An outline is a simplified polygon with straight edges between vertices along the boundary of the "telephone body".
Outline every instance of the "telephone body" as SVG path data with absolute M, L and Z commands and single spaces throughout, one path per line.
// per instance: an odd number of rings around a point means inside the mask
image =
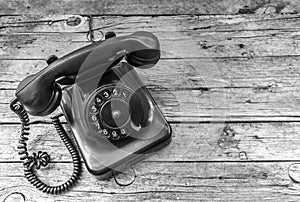
M 137 32 L 126 36 L 116 37 L 114 33 L 110 32 L 103 41 L 96 42 L 73 52 L 59 59 L 54 56 L 47 60 L 48 66 L 36 74 L 26 77 L 19 85 L 16 91 L 16 98 L 11 103 L 11 109 L 20 116 L 22 124 L 22 132 L 19 146 L 21 158 L 24 162 L 25 170 L 25 176 L 32 184 L 45 193 L 56 194 L 63 192 L 73 186 L 80 175 L 80 158 L 76 148 L 64 130 L 57 117 L 52 118 L 54 125 L 71 154 L 74 162 L 74 170 L 70 180 L 60 186 L 48 186 L 35 176 L 35 170 L 42 166 L 46 166 L 51 159 L 46 152 L 39 152 L 30 156 L 27 151 L 26 145 L 27 135 L 29 135 L 29 118 L 27 113 L 37 116 L 43 116 L 51 114 L 56 108 L 60 106 L 71 130 L 81 155 L 89 172 L 101 179 L 107 179 L 117 172 L 143 159 L 153 152 L 165 147 L 171 140 L 171 128 L 149 92 L 133 67 L 144 68 L 149 68 L 155 65 L 160 57 L 159 43 L 157 38 L 149 32 Z

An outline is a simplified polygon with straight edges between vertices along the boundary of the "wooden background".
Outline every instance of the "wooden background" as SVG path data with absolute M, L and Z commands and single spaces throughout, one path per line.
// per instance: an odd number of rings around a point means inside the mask
M 191 1 L 169 0 L 78 1 L 63 0 L 57 1 L 28 1 L 2 0 L 0 4 L 0 138 L 0 200 L 15 201 L 22 199 L 29 201 L 163 200 L 232 201 L 300 201 L 300 103 L 299 86 L 300 66 L 299 42 L 300 38 L 300 2 L 296 0 L 211 0 Z M 9 109 L 9 103 L 20 80 L 30 74 L 37 72 L 46 65 L 44 59 L 51 54 L 61 56 L 88 43 L 87 34 L 91 28 L 97 39 L 101 38 L 100 32 L 114 31 L 119 35 L 128 34 L 138 30 L 153 32 L 159 39 L 163 50 L 162 59 L 154 69 L 138 71 L 173 128 L 173 140 L 168 147 L 133 167 L 136 173 L 136 178 L 130 186 L 121 187 L 113 179 L 108 181 L 98 181 L 84 169 L 83 175 L 77 186 L 67 193 L 57 196 L 52 196 L 41 193 L 31 186 L 23 176 L 22 166 L 16 151 L 20 125 L 18 119 Z M 38 172 L 43 180 L 53 185 L 64 182 L 72 173 L 72 163 L 67 151 L 50 124 L 48 118 L 34 117 L 29 145 L 30 151 L 45 150 L 51 154 L 52 162 L 50 166 Z M 132 177 L 129 173 L 117 176 L 117 181 L 123 183 L 130 181 Z

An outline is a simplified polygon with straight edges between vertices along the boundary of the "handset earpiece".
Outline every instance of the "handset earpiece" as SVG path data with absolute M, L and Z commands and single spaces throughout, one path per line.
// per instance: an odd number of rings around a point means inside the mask
M 125 58 L 129 64 L 135 67 L 142 68 L 142 69 L 149 68 L 156 64 L 159 61 L 160 57 L 160 49 L 159 42 L 156 36 L 148 32 L 137 32 L 133 34 L 137 35 L 136 37 L 140 38 L 142 41 L 142 39 L 146 39 L 144 42 L 145 47 L 143 48 L 136 48 L 129 51 Z

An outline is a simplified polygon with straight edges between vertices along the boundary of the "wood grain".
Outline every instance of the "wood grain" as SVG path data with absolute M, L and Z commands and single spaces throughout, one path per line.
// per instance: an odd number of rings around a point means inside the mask
M 128 34 L 140 30 L 149 31 L 157 35 L 160 40 L 163 52 L 162 57 L 169 58 L 174 58 L 205 57 L 212 58 L 217 57 L 234 58 L 238 57 L 247 58 L 281 56 L 299 55 L 298 39 L 299 25 L 298 16 L 292 15 L 283 16 L 279 15 L 272 17 L 266 17 L 262 19 L 256 16 L 218 17 L 169 16 L 151 17 L 94 17 L 92 29 L 95 30 L 96 40 L 102 37 L 99 31 L 107 32 L 113 30 L 119 35 Z M 1 47 L 0 54 L 0 59 L 43 59 L 50 54 L 55 54 L 61 56 L 84 45 L 88 44 L 87 37 L 89 18 L 83 17 L 81 23 L 77 26 L 73 27 L 66 25 L 66 20 L 69 16 L 50 16 L 37 18 L 36 16 L 29 15 L 24 17 L 14 16 L 12 21 L 7 17 L 2 17 L 3 27 L 0 31 L 3 36 L 0 42 Z
M 202 59 L 191 59 L 179 60 L 175 59 L 161 60 L 156 67 L 150 70 L 137 70 L 144 82 L 150 90 L 155 100 L 169 121 L 194 121 L 199 122 L 222 121 L 276 121 L 280 120 L 291 121 L 299 121 L 299 94 L 298 96 L 299 87 L 298 76 L 300 72 L 299 67 L 299 61 L 298 57 L 291 57 L 287 58 L 274 58 L 270 61 L 267 57 L 253 60 L 241 59 L 232 60 L 220 59 L 214 59 L 214 61 Z M 40 70 L 45 65 L 45 61 L 25 60 L 6 60 L 1 62 L 3 72 L 0 76 L 1 89 L 0 94 L 0 115 L 2 123 L 17 122 L 17 118 L 12 112 L 8 111 L 10 101 L 14 95 L 14 91 L 21 80 L 27 75 L 32 74 Z M 36 118 L 32 120 L 41 120 L 41 118 Z M 211 64 L 217 66 L 212 68 Z M 187 64 L 194 64 L 192 67 Z
M 291 163 L 282 162 L 282 163 L 200 163 L 194 162 L 186 163 L 144 162 L 133 167 L 137 175 L 136 179 L 130 186 L 122 187 L 118 186 L 113 180 L 105 181 L 98 181 L 85 170 L 79 184 L 71 191 L 61 195 L 55 196 L 46 195 L 38 191 L 29 184 L 23 177 L 22 166 L 17 163 L 0 163 L 1 172 L 0 175 L 0 184 L 3 185 L 0 190 L 0 201 L 9 194 L 15 192 L 20 192 L 25 196 L 26 200 L 33 201 L 90 201 L 141 200 L 162 201 L 160 200 L 215 201 L 280 201 L 299 200 L 299 186 L 291 181 L 286 173 Z M 72 168 L 71 164 L 59 163 L 52 166 L 39 172 L 41 179 L 53 185 L 64 182 L 70 174 Z M 126 182 L 126 179 L 118 179 Z
M 298 160 L 300 155 L 299 147 L 300 141 L 299 133 L 300 127 L 300 123 L 291 123 L 283 122 L 277 123 L 274 122 L 270 123 L 247 123 L 235 124 L 237 123 L 227 124 L 171 124 L 173 130 L 172 141 L 170 145 L 166 148 L 152 156 L 147 161 L 218 161 L 284 161 Z M 49 124 L 36 124 L 31 126 L 31 132 L 28 145 L 29 151 L 34 152 L 40 150 L 47 151 L 51 156 L 53 161 L 71 161 L 70 156 L 64 145 L 60 140 L 53 126 Z M 19 160 L 17 148 L 20 129 L 20 124 L 1 125 L 1 133 L 0 146 L 2 149 L 0 156 L 0 162 L 15 161 Z M 225 131 L 230 128 L 231 134 Z
M 0 200 L 3 201 L 10 193 L 19 192 L 29 201 L 83 201 L 146 200 L 247 201 L 299 201 L 298 169 L 299 157 L 299 86 L 300 64 L 299 43 L 299 2 L 294 0 L 256 1 L 233 0 L 207 1 L 188 1 L 184 3 L 176 0 L 150 1 L 141 0 L 119 1 L 49 1 L 39 2 L 9 0 L 0 2 L 0 105 L 0 171 Z M 88 44 L 87 35 L 90 28 L 99 40 L 101 31 L 105 32 L 113 30 L 120 36 L 139 30 L 150 31 L 159 37 L 163 51 L 161 60 L 155 69 L 138 71 L 173 128 L 173 139 L 170 145 L 141 163 L 134 166 L 137 177 L 131 186 L 121 187 L 111 180 L 105 182 L 94 179 L 85 169 L 79 184 L 71 192 L 58 196 L 48 196 L 37 191 L 23 177 L 22 165 L 18 159 L 16 147 L 20 124 L 15 115 L 10 112 L 8 104 L 19 81 L 27 75 L 37 72 L 46 65 L 43 59 L 52 54 L 60 56 Z M 53 158 L 50 166 L 39 172 L 42 179 L 53 184 L 63 182 L 70 175 L 72 167 L 69 155 L 46 118 L 35 117 L 29 144 L 30 151 L 43 150 L 48 151 Z M 128 176 L 125 175 L 117 178 L 125 183 Z M 73 15 L 79 23 L 69 21 Z M 67 15 L 56 14 L 64 10 Z M 93 23 L 89 26 L 91 18 Z
M 204 88 L 252 88 L 255 90 L 272 88 L 274 90 L 287 87 L 294 88 L 300 87 L 298 80 L 300 71 L 299 67 L 300 61 L 299 57 L 284 57 L 266 58 L 246 59 L 242 58 L 230 59 L 223 58 L 219 59 L 199 59 L 195 58 L 191 59 L 187 58 L 181 59 L 162 59 L 151 69 L 136 69 L 146 86 L 160 86 L 169 89 L 183 89 L 187 88 L 191 89 Z M 47 65 L 45 60 L 0 60 L 0 84 L 2 90 L 15 89 L 20 81 L 29 74 L 33 74 L 39 71 Z
M 233 121 L 266 121 L 291 120 L 298 121 L 298 87 L 299 64 L 297 39 L 298 35 L 297 29 L 298 23 L 297 16 L 289 17 L 278 16 L 261 20 L 256 16 L 252 17 L 244 16 L 234 18 L 228 17 L 220 17 L 162 16 L 154 18 L 148 17 L 105 17 L 95 17 L 94 22 L 95 30 L 100 26 L 108 26 L 113 25 L 114 29 L 124 32 L 133 32 L 135 27 L 159 33 L 162 45 L 166 50 L 163 54 L 163 58 L 156 67 L 150 71 L 138 71 L 147 85 L 152 91 L 153 95 L 169 121 L 198 121 L 202 122 L 226 120 Z M 7 105 L 19 81 L 27 75 L 34 73 L 44 67 L 45 63 L 40 60 L 54 53 L 60 56 L 88 43 L 83 41 L 87 30 L 87 19 L 81 23 L 75 34 L 73 28 L 66 25 L 67 16 L 43 17 L 28 15 L 17 23 L 18 17 L 2 17 L 4 24 L 19 25 L 21 27 L 8 27 L 4 29 L 5 36 L 3 40 L 1 67 L 2 72 L 0 82 L 2 87 L 0 109 L 2 122 L 16 122 L 11 113 L 7 113 Z M 26 32 L 17 34 L 12 37 L 7 37 L 10 32 L 18 33 L 18 29 Z M 278 31 L 270 27 L 281 27 Z M 208 24 L 204 31 L 200 28 Z M 54 23 L 49 26 L 49 20 Z M 50 29 L 55 31 L 48 33 Z M 22 45 L 19 41 L 25 41 Z M 194 110 L 196 105 L 198 109 Z
M 167 91 L 158 89 L 154 90 L 151 90 L 152 95 L 166 117 L 168 121 L 179 122 L 197 122 L 201 123 L 214 122 L 246 122 L 269 121 L 299 121 L 299 105 L 297 101 L 298 96 L 293 93 L 299 88 L 284 89 L 269 93 L 266 90 L 258 88 L 258 93 L 250 88 L 239 88 L 235 89 L 225 89 L 225 93 L 221 90 L 215 89 L 211 89 L 208 91 L 192 91 L 183 90 Z M 19 118 L 9 110 L 9 103 L 4 103 L 0 105 L 0 111 L 1 123 L 17 123 Z M 7 96 L 5 100 L 10 100 L 13 96 L 13 91 L 4 90 Z M 47 120 L 46 118 L 38 117 L 32 117 L 32 121 L 39 121 Z
M 46 14 L 69 13 L 77 13 L 101 15 L 119 15 L 123 16 L 130 15 L 167 15 L 190 14 L 235 14 L 239 13 L 246 14 L 281 13 L 297 13 L 299 10 L 297 6 L 299 6 L 299 2 L 294 0 L 285 0 L 261 1 L 257 0 L 253 1 L 239 0 L 205 0 L 199 1 L 189 0 L 183 2 L 179 0 L 156 0 L 152 1 L 142 0 L 131 0 L 127 1 L 123 0 L 113 1 L 112 0 L 106 1 L 102 0 L 98 1 L 92 0 L 86 0 L 82 1 L 76 0 L 71 1 L 67 0 L 55 1 L 40 1 L 30 2 L 23 0 L 20 1 L 12 0 L 1 1 L 0 8 L 0 13 L 7 14 L 24 14 L 29 13 L 33 14 L 40 13 Z

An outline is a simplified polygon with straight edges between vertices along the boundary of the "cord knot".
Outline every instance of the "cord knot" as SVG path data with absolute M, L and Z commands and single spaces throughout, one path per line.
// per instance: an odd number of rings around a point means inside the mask
M 28 156 L 24 163 L 24 165 L 27 169 L 32 170 L 30 169 L 36 168 L 38 171 L 41 167 L 46 167 L 50 161 L 50 155 L 46 152 L 38 151 L 38 153 L 35 153 L 35 152 L 30 156 Z

